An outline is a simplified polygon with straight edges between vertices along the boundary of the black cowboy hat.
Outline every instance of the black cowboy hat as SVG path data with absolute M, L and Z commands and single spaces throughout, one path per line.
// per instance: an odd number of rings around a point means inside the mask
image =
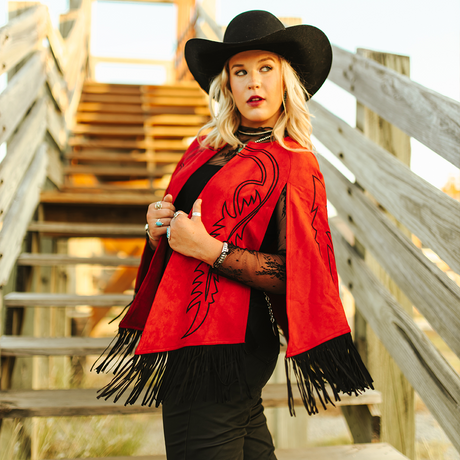
M 255 10 L 242 13 L 234 18 L 228 25 L 222 42 L 218 42 L 195 38 L 188 41 L 185 47 L 185 57 L 190 71 L 203 90 L 208 93 L 211 81 L 222 71 L 224 65 L 229 58 L 238 53 L 250 50 L 260 50 L 273 52 L 285 58 L 291 65 L 297 73 L 303 85 L 310 95 L 316 93 L 328 76 L 332 62 L 332 50 L 329 40 L 323 32 L 314 26 L 306 25 L 299 25 L 285 28 L 281 21 L 269 12 L 260 10 Z

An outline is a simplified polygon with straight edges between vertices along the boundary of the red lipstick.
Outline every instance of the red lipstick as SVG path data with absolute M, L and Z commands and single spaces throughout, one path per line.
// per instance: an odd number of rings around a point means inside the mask
M 263 103 L 265 100 L 265 99 L 259 96 L 255 95 L 253 96 L 252 96 L 247 100 L 247 104 L 248 104 L 253 107 L 256 107 Z

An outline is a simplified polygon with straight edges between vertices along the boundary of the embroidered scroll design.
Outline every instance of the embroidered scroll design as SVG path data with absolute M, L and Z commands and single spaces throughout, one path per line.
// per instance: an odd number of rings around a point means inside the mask
M 327 258 L 327 263 L 332 280 L 335 282 L 334 275 L 334 271 L 335 263 L 332 240 L 330 231 L 328 229 L 325 231 L 319 228 L 315 227 L 315 221 L 321 204 L 316 202 L 317 200 L 317 187 L 321 187 L 325 191 L 325 187 L 322 181 L 316 176 L 312 175 L 313 187 L 313 199 L 312 206 L 310 211 L 313 215 L 311 226 L 315 232 L 314 237 L 316 243 L 318 247 L 318 250 L 324 262 L 326 262 L 326 256 Z M 323 235 L 327 237 L 326 249 L 324 256 L 321 251 L 321 244 L 319 240 L 325 241 Z M 327 215 L 327 204 L 323 207 L 325 207 L 326 217 Z
M 225 228 L 232 228 L 226 239 L 229 243 L 236 245 L 242 241 L 245 229 L 249 223 L 265 204 L 273 193 L 279 180 L 279 166 L 273 155 L 265 150 L 255 150 L 248 148 L 236 154 L 243 159 L 251 160 L 255 162 L 261 174 L 259 179 L 252 178 L 241 182 L 235 189 L 232 199 L 223 203 L 222 210 L 222 216 L 212 227 L 211 237 L 219 237 Z M 195 311 L 191 325 L 182 338 L 188 337 L 198 330 L 206 320 L 211 306 L 215 301 L 215 297 L 218 292 L 219 275 L 215 273 L 209 265 L 200 261 L 195 269 L 196 276 L 192 284 L 193 288 L 191 295 L 192 299 L 187 307 L 187 313 Z M 246 187 L 255 187 L 249 198 L 242 196 Z

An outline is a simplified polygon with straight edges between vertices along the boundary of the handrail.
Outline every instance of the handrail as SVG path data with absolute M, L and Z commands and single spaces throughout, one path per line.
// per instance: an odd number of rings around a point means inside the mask
M 67 144 L 68 130 L 79 99 L 85 73 L 85 64 L 87 60 L 87 23 L 85 13 L 89 7 L 89 2 L 84 0 L 77 14 L 74 26 L 65 40 L 57 30 L 53 29 L 47 8 L 43 5 L 35 6 L 18 16 L 0 29 L 0 74 L 9 70 L 29 56 L 27 60 L 12 78 L 0 96 L 0 122 L 3 128 L 0 132 L 0 143 L 8 141 L 7 155 L 0 164 L 0 220 L 2 224 L 0 232 L 0 287 L 6 283 L 21 248 L 21 244 L 39 199 L 37 189 L 42 187 L 46 176 L 51 177 L 57 185 L 61 179 L 54 172 L 60 168 L 45 168 L 49 160 L 59 161 L 59 152 L 63 152 Z M 53 146 L 37 146 L 43 142 L 46 130 L 54 141 Z M 44 37 L 48 38 L 49 48 L 41 46 Z M 45 81 L 49 88 L 52 104 L 44 88 Z M 32 200 L 28 190 L 30 186 L 34 196 Z
M 357 98 L 357 100 L 399 128 L 410 136 L 415 138 L 460 169 L 460 103 L 414 82 L 409 78 L 394 71 L 372 60 L 349 52 L 333 45 L 334 60 L 329 79 L 336 84 Z

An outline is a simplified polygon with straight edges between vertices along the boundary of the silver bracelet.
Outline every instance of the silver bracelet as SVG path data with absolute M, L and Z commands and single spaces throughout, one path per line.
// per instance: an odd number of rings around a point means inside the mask
M 228 243 L 224 241 L 222 251 L 220 255 L 214 263 L 213 266 L 214 269 L 217 269 L 223 262 L 226 258 L 229 252 Z

